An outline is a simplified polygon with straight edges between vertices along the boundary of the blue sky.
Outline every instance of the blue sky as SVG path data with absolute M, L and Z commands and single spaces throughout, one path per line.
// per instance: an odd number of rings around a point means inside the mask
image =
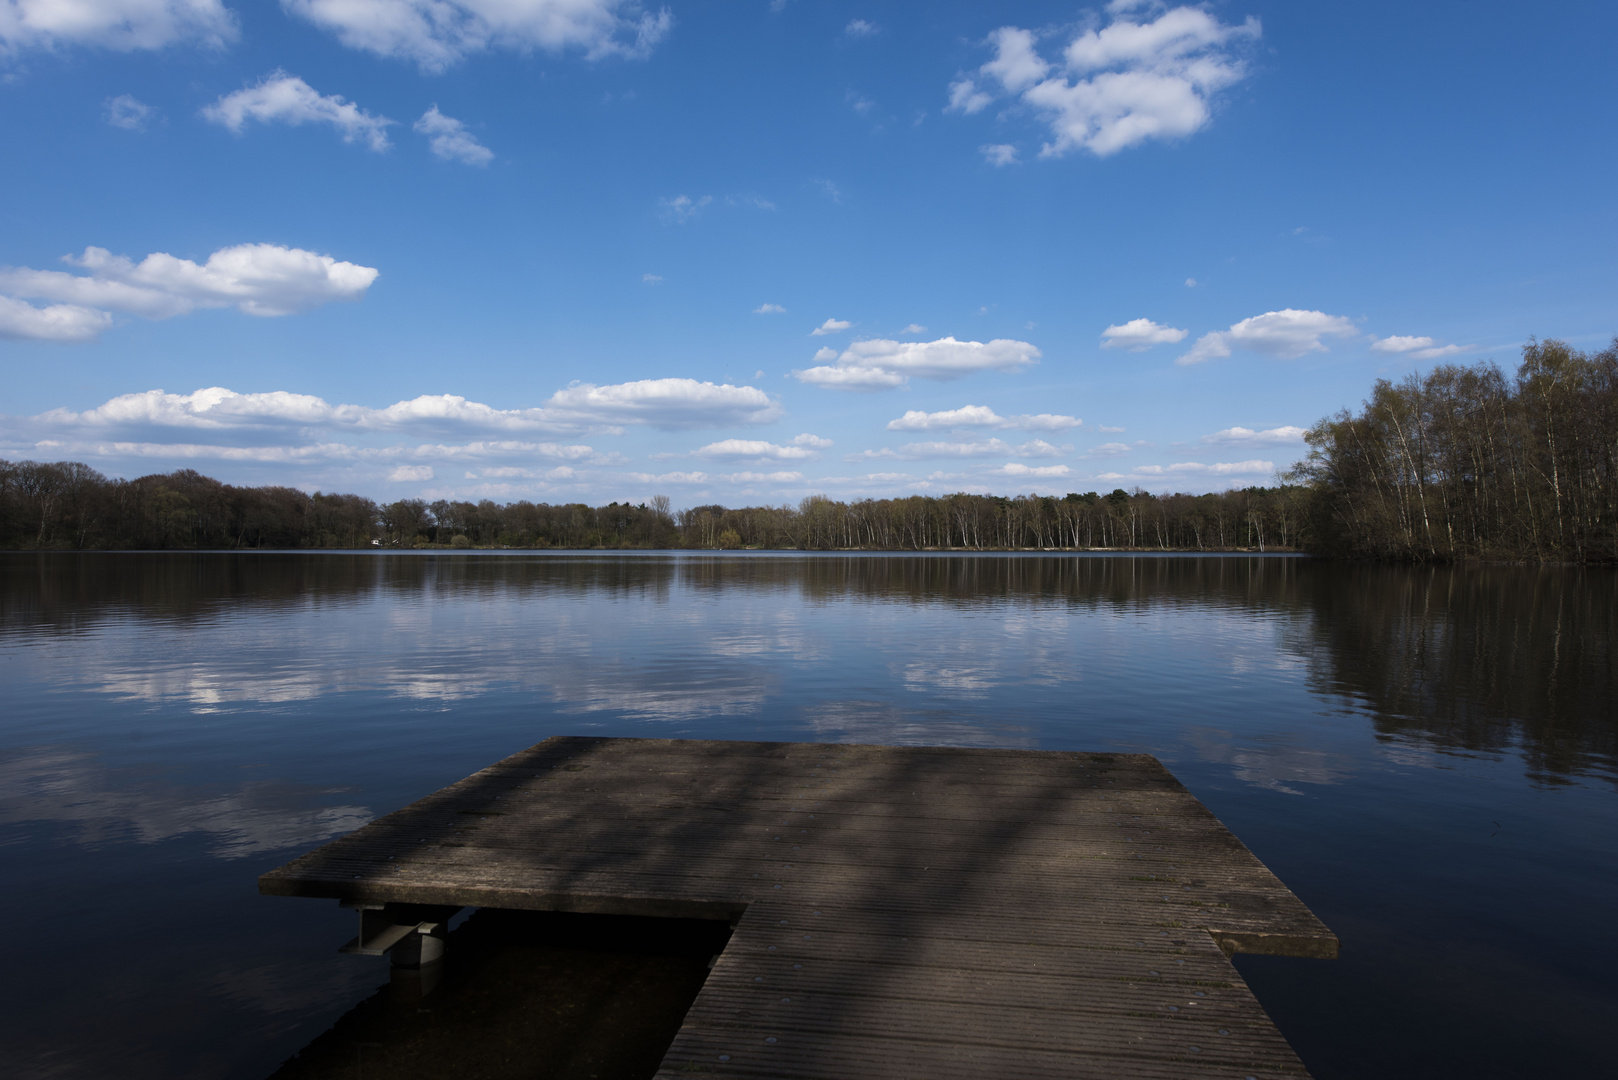
M 1374 379 L 1491 357 L 1509 368 L 1531 334 L 1599 349 L 1618 328 L 1614 147 L 1618 147 L 1618 10 L 1607 4 L 951 4 L 538 0 L 0 0 L 0 366 L 0 457 L 84 460 L 115 476 L 188 467 L 229 480 L 399 497 L 751 503 L 960 491 L 1210 490 L 1265 482 L 1304 453 L 1300 429 L 1363 398 Z

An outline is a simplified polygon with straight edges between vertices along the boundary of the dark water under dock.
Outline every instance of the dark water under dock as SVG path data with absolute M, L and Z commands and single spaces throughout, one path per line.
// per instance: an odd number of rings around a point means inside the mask
M 553 733 L 1149 752 L 1155 755 L 1343 939 L 1338 961 L 1237 956 L 1236 966 L 1315 1077 L 1597 1075 L 1608 1068 L 1618 946 L 1604 931 L 1618 886 L 1618 575 L 1609 570 L 1348 568 L 1275 558 L 189 555 L 0 556 L 0 893 L 27 929 L 11 942 L 12 977 L 0 987 L 0 1073 L 30 1077 L 265 1077 L 388 983 L 386 961 L 334 955 L 354 917 L 332 906 L 256 896 L 258 874 Z

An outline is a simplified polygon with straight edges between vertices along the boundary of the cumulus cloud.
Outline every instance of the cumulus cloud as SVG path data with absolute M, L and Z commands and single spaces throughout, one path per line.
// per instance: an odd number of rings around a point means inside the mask
M 131 131 L 143 132 L 157 116 L 157 110 L 128 94 L 107 98 L 103 105 L 105 121 L 112 126 Z
M 1067 465 L 1031 466 L 1014 462 L 1002 465 L 991 471 L 1002 476 L 1016 478 L 1046 478 L 1065 477 L 1071 472 Z
M 176 44 L 190 44 L 219 49 L 238 38 L 237 19 L 217 0 L 0 0 L 0 55 L 33 48 L 52 49 L 68 46 L 89 46 L 121 51 L 153 50 Z
M 844 30 L 844 34 L 851 38 L 857 38 L 874 36 L 880 32 L 879 26 L 864 19 L 857 18 L 848 23 Z
M 1358 332 L 1350 319 L 1321 312 L 1288 308 L 1245 319 L 1225 330 L 1206 334 L 1175 362 L 1182 365 L 1196 364 L 1212 358 L 1229 356 L 1233 346 L 1281 359 L 1297 359 L 1309 353 L 1328 351 L 1322 337 L 1349 338 L 1357 336 Z
M 396 122 L 385 117 L 374 116 L 338 95 L 321 95 L 302 79 L 279 69 L 266 76 L 257 84 L 223 96 L 200 112 L 204 118 L 240 135 L 249 120 L 265 123 L 282 123 L 294 126 L 325 124 L 332 126 L 346 142 L 360 141 L 377 153 L 391 146 L 385 129 Z
M 1394 335 L 1378 339 L 1373 337 L 1371 347 L 1373 351 L 1388 354 L 1408 354 L 1417 359 L 1425 360 L 1460 354 L 1475 349 L 1475 345 L 1452 344 L 1438 347 L 1430 336 L 1404 336 Z
M 911 376 L 944 381 L 984 370 L 1017 371 L 1038 361 L 1041 351 L 1029 343 L 1007 339 L 998 339 L 984 343 L 947 337 L 930 342 L 902 342 L 880 338 L 857 342 L 841 353 L 825 347 L 815 354 L 816 366 L 791 373 L 802 382 L 833 389 L 878 390 L 905 385 Z
M 1013 164 L 1018 162 L 1016 146 L 1009 144 L 986 144 L 979 147 L 979 151 L 984 155 L 986 161 L 993 166 L 1000 167 Z
M 421 482 L 433 479 L 435 470 L 430 466 L 415 466 L 401 465 L 390 471 L 386 479 L 391 482 Z
M 1201 442 L 1213 445 L 1250 446 L 1261 446 L 1302 442 L 1307 430 L 1297 426 L 1285 426 L 1261 430 L 1255 430 L 1239 426 L 1235 426 L 1202 437 Z
M 428 137 L 431 152 L 442 160 L 459 161 L 470 165 L 485 166 L 494 158 L 493 152 L 483 145 L 466 128 L 463 122 L 443 114 L 435 104 L 414 123 L 414 131 Z
M 665 279 L 660 275 L 650 273 L 646 273 L 641 277 L 644 284 L 656 284 L 661 282 Z
M 1057 414 L 1018 415 L 1009 417 L 1000 416 L 987 406 L 968 405 L 958 409 L 933 412 L 911 410 L 886 425 L 888 430 L 903 431 L 955 430 L 971 428 L 1008 429 L 1059 431 L 1082 425 L 1082 421 L 1074 417 Z
M 786 309 L 780 305 L 772 303 L 765 303 L 752 310 L 754 314 L 776 314 L 785 313 Z
M 664 198 L 659 201 L 661 216 L 665 222 L 684 225 L 713 202 L 712 197 L 705 195 L 693 200 L 689 195 L 682 194 L 677 196 Z
M 819 457 L 818 451 L 832 445 L 832 440 L 806 433 L 798 435 L 789 445 L 781 445 L 759 440 L 728 439 L 709 444 L 693 452 L 693 456 L 716 460 L 744 460 L 767 461 L 813 460 Z
M 410 60 L 427 72 L 440 72 L 468 56 L 495 48 L 525 53 L 536 49 L 553 53 L 580 51 L 589 61 L 614 56 L 638 59 L 647 56 L 672 28 L 674 18 L 666 7 L 651 12 L 632 0 L 469 0 L 281 0 L 285 10 L 334 34 L 343 45 L 382 56 Z
M 1156 345 L 1178 343 L 1188 335 L 1188 331 L 1158 324 L 1148 318 L 1137 318 L 1120 325 L 1109 325 L 1102 333 L 1102 349 L 1124 349 L 1131 352 L 1144 351 Z
M 900 332 L 908 335 L 925 333 L 928 327 L 915 323 L 910 323 Z
M 304 250 L 267 244 L 249 244 L 219 249 L 203 265 L 164 253 L 153 253 L 138 263 L 98 247 L 87 247 L 82 257 L 66 256 L 63 261 L 88 272 L 81 274 L 13 267 L 0 268 L 0 295 L 0 331 L 10 336 L 54 340 L 88 340 L 111 325 L 111 311 L 121 311 L 159 320 L 199 309 L 233 306 L 250 315 L 275 316 L 297 313 L 330 302 L 360 300 L 379 274 L 378 270 Z M 15 297 L 59 302 L 51 307 L 35 308 Z
M 578 383 L 554 394 L 545 406 L 559 417 L 575 417 L 591 423 L 640 424 L 666 429 L 683 429 L 740 424 L 768 423 L 782 416 L 782 407 L 761 389 L 682 378 L 644 379 L 605 387 Z
M 829 318 L 811 332 L 810 336 L 823 336 L 847 330 L 852 326 L 851 322 Z
M 22 300 L 0 294 L 0 338 L 12 340 L 38 340 L 64 342 L 78 342 L 92 340 L 111 324 L 112 317 L 110 313 L 78 305 L 64 304 L 36 307 Z
M 950 84 L 948 110 L 969 115 L 985 110 L 998 93 L 1018 98 L 1043 118 L 1050 135 L 1040 154 L 1057 158 L 1077 148 L 1104 157 L 1150 139 L 1169 139 L 1194 133 L 1209 122 L 1214 95 L 1247 76 L 1238 49 L 1261 36 L 1260 22 L 1251 17 L 1239 25 L 1226 25 L 1200 7 L 1182 6 L 1161 12 L 1155 20 L 1138 22 L 1130 7 L 1111 6 L 1108 25 L 1084 30 L 1068 42 L 1055 62 L 1043 57 L 1035 32 L 1009 25 L 992 32 L 987 41 L 995 55 L 974 74 L 960 77 Z

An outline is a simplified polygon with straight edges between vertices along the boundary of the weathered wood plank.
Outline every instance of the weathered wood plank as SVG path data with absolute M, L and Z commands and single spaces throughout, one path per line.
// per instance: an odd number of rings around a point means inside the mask
M 1304 1076 L 1304 1069 L 1225 957 L 1236 950 L 1333 957 L 1337 938 L 1153 758 L 1143 755 L 775 743 L 557 738 L 538 744 L 263 876 L 261 892 L 337 899 L 729 918 L 736 930 L 664 1061 L 666 1080 L 691 1072 L 759 1078 Z

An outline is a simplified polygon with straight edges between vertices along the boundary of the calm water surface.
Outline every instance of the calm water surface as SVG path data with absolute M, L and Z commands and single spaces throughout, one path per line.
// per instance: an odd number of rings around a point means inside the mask
M 1340 961 L 1239 958 L 1241 971 L 1317 1077 L 1610 1075 L 1618 945 L 1612 930 L 1618 877 L 1618 571 L 1345 567 L 1292 558 L 594 555 L 184 554 L 0 555 L 0 898 L 13 919 L 0 995 L 0 1074 L 25 1077 L 263 1077 L 386 979 L 385 961 L 335 956 L 353 916 L 326 902 L 257 897 L 255 876 L 310 847 L 555 733 L 1149 751 L 1156 755 L 1343 938 Z

